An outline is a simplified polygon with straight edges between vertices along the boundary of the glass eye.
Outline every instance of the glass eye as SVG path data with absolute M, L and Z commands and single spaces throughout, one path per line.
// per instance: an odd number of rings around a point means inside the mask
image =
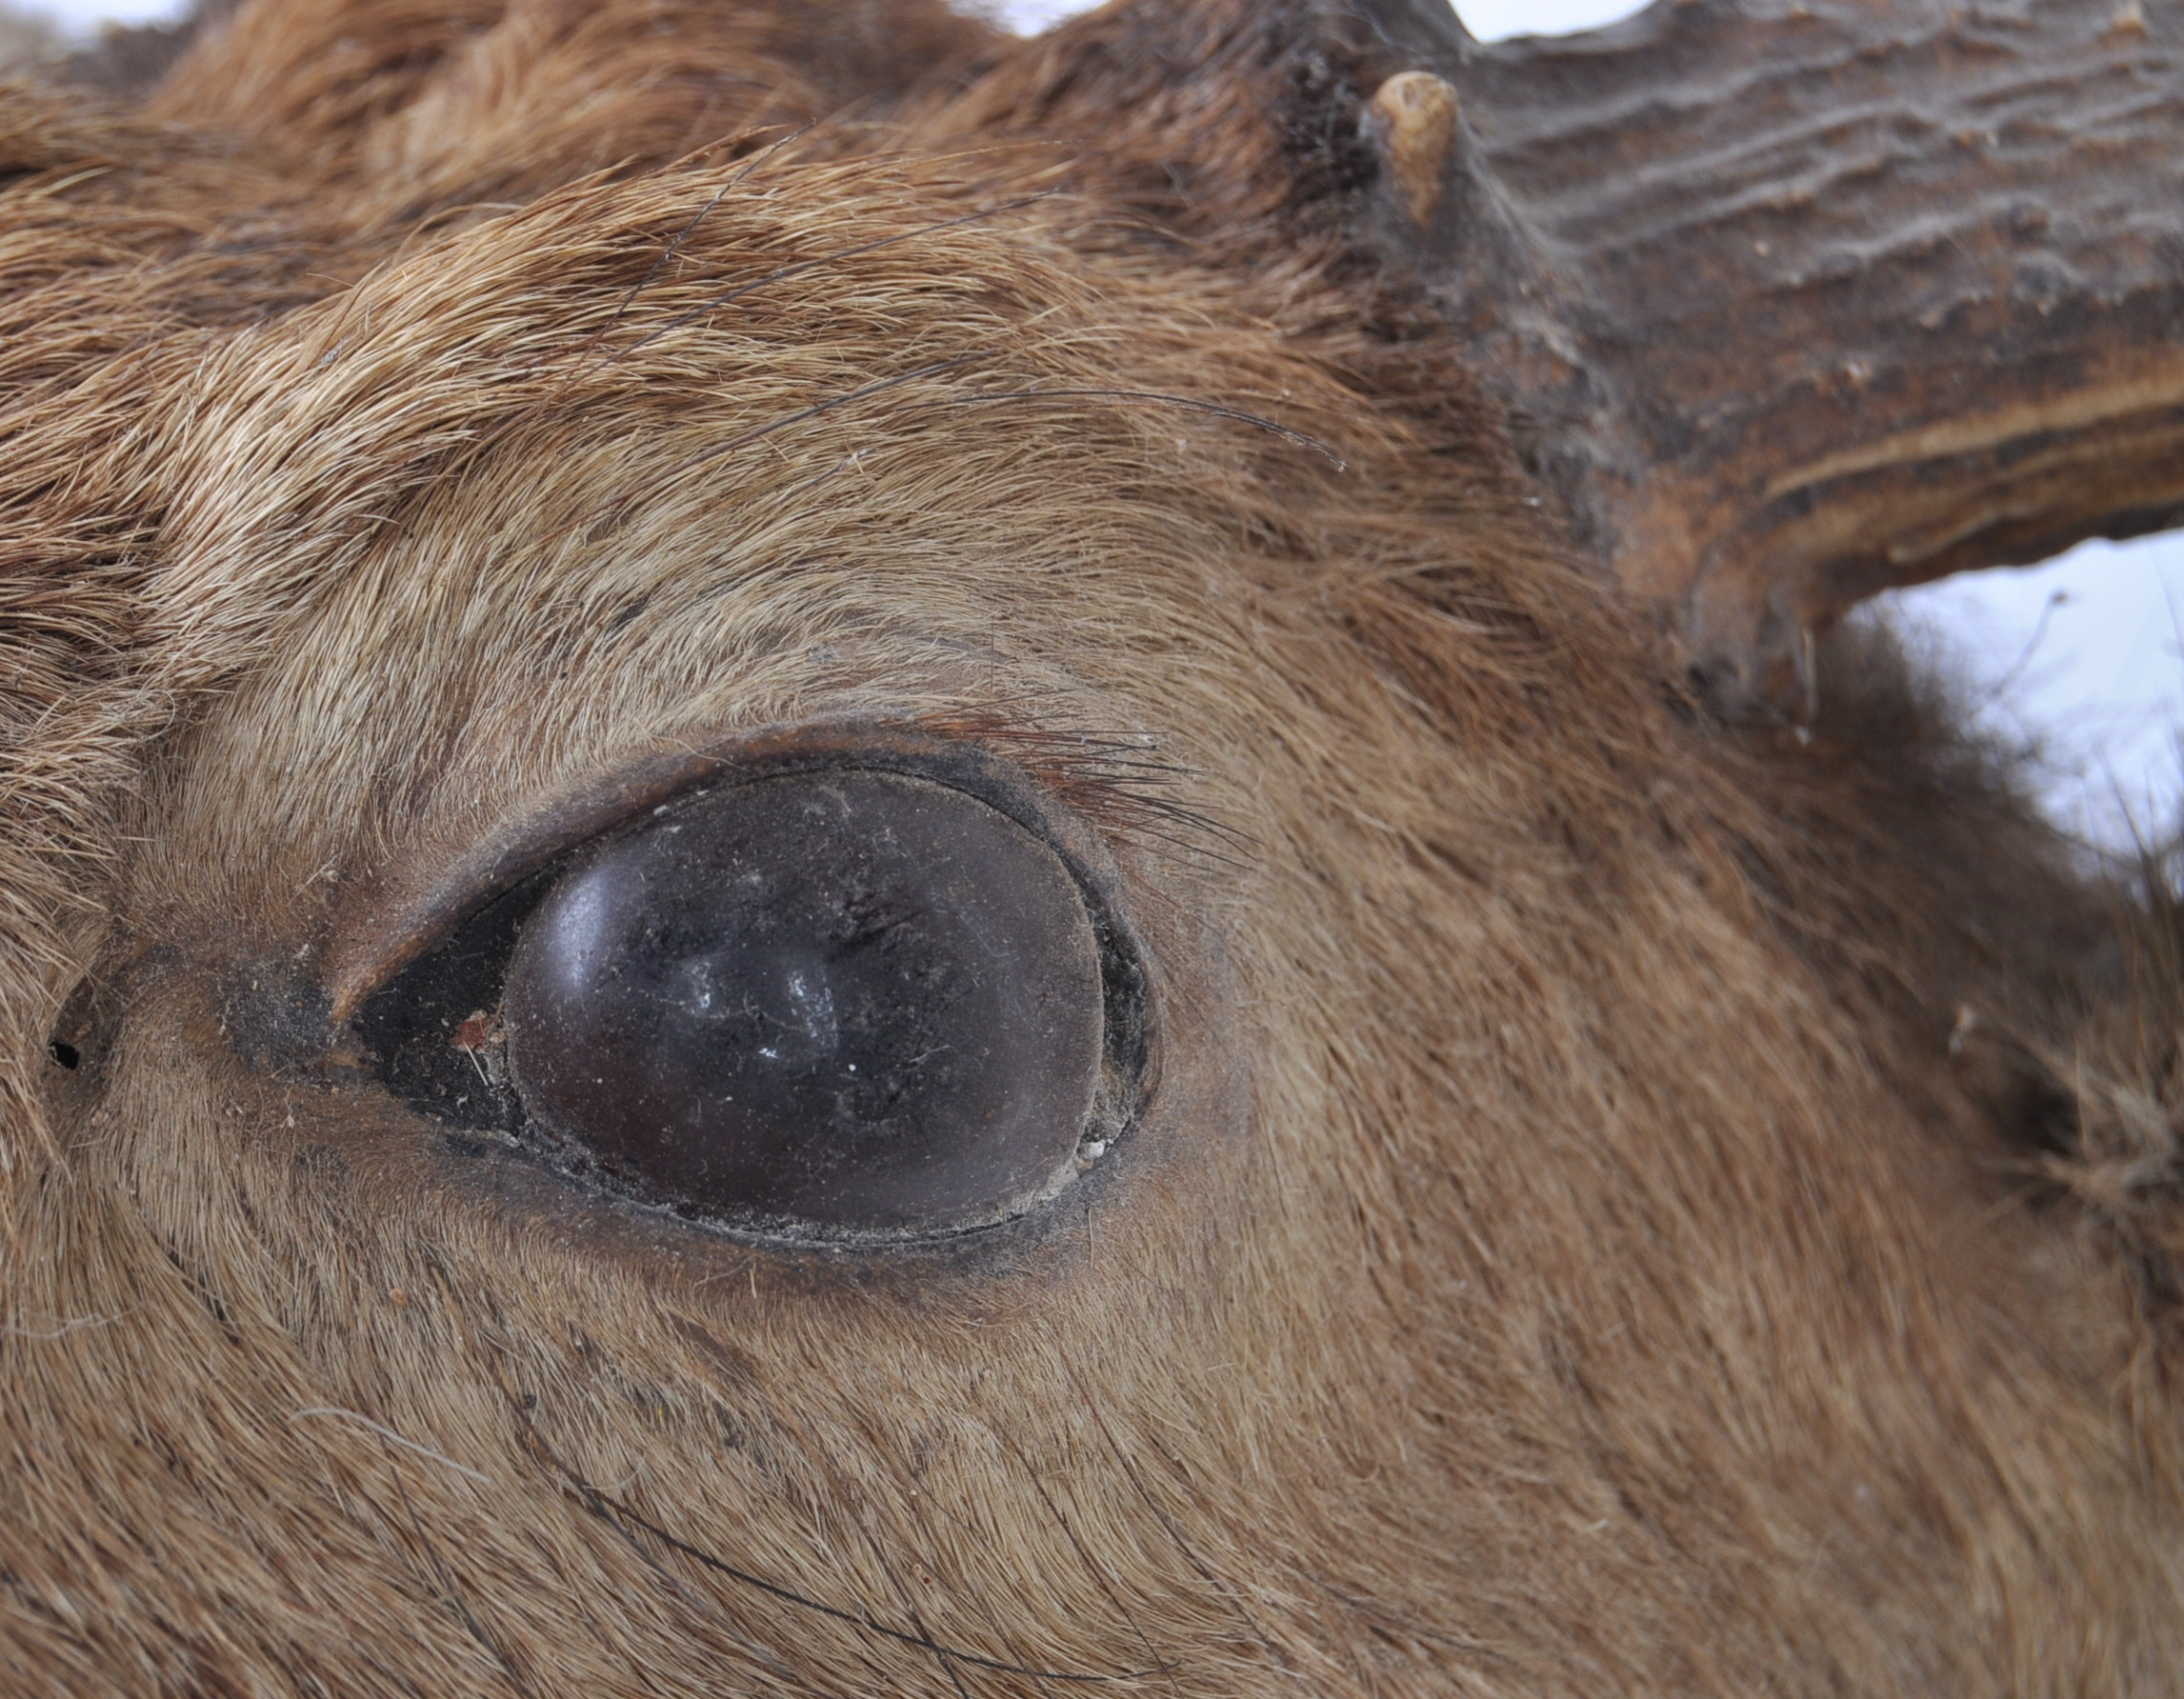
M 1113 978 L 1076 875 L 1036 834 L 966 790 L 894 771 L 829 770 L 753 779 L 703 793 L 577 855 L 520 917 L 483 918 L 509 939 L 496 1004 L 460 1022 L 451 1042 L 461 1052 L 506 1047 L 478 1079 L 511 1100 L 526 1141 L 602 1172 L 639 1196 L 729 1223 L 797 1237 L 927 1233 L 983 1225 L 1019 1212 L 1071 1176 L 1102 1100 Z M 396 1032 L 397 1061 L 419 1047 Z

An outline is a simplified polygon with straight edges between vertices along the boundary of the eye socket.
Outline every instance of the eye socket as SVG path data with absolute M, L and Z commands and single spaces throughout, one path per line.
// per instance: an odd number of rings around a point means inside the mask
M 364 1004 L 355 1024 L 396 1094 L 443 1120 L 492 1132 L 551 1164 L 632 1197 L 725 1225 L 789 1239 L 900 1238 L 961 1231 L 1018 1215 L 1089 1166 L 1123 1128 L 1142 1043 L 1142 977 L 1071 865 L 1017 818 L 956 787 L 905 772 L 834 768 L 751 778 L 659 809 L 641 825 L 600 840 L 497 899 Z

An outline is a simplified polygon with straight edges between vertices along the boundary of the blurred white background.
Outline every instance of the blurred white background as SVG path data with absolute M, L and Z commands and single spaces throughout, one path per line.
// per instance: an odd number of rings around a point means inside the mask
M 2049 809 L 2066 825 L 2103 846 L 2127 845 L 2133 827 L 2166 831 L 2184 804 L 2184 762 L 2176 742 L 2184 720 L 2184 532 L 2123 545 L 2089 544 L 2039 568 L 1967 575 L 1881 598 L 1882 610 L 1959 675 L 1980 723 L 1999 737 L 2038 751 L 2033 768 Z M 1610 24 L 1640 9 L 1632 0 L 1464 0 L 1457 8 L 1473 35 L 1490 40 L 1526 33 L 1559 33 Z M 90 36 L 105 22 L 140 23 L 176 15 L 174 0 L 25 0 L 19 10 L 47 11 L 71 35 Z M 1028 34 L 1086 8 L 1070 0 L 1000 0 L 994 10 L 1012 27 Z
M 90 37 L 104 24 L 138 24 L 164 20 L 178 15 L 187 7 L 166 0 L 21 0 L 13 9 L 20 11 L 45 14 L 56 20 L 65 31 L 76 37 Z

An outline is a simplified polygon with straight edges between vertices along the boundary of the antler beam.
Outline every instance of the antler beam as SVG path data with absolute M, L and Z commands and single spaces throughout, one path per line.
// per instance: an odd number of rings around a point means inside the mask
M 1446 169 L 1491 183 L 1512 211 L 1492 235 L 1523 252 L 1498 294 L 1464 258 L 1468 197 L 1453 193 L 1411 234 L 1428 288 L 1529 420 L 1528 436 L 1587 534 L 1628 586 L 1672 608 L 1715 696 L 1733 706 L 1783 695 L 1806 632 L 1877 590 L 1971 568 L 2031 562 L 2089 535 L 2126 536 L 2184 522 L 2184 19 L 2168 0 L 2042 0 L 1981 7 L 1862 0 L 1658 5 L 1628 25 L 1588 36 L 1485 47 L 1453 38 L 1442 56 L 1474 145 L 1450 149 Z

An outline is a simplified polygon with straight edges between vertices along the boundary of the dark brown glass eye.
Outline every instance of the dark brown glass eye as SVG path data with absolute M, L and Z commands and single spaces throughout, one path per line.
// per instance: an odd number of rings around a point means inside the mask
M 528 1118 L 554 1139 L 579 1145 L 644 1193 L 731 1221 L 850 1231 L 914 1232 L 975 1225 L 1017 1211 L 1071 1171 L 1099 1089 L 1104 1044 L 1101 949 L 1074 877 L 1048 847 L 1004 813 L 953 788 L 895 773 L 838 770 L 791 774 L 730 786 L 671 809 L 576 860 L 529 915 L 509 960 L 502 1005 L 509 1078 Z

